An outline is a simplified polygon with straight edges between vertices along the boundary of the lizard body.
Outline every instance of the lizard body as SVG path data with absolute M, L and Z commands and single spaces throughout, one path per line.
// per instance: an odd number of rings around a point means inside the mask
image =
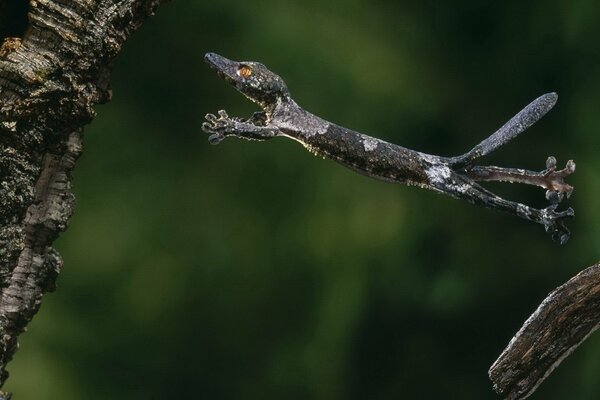
M 208 114 L 202 128 L 210 134 L 209 141 L 213 144 L 217 144 L 226 137 L 231 136 L 249 140 L 266 140 L 276 137 L 288 137 L 300 143 L 312 153 L 331 159 L 360 173 L 377 179 L 422 187 L 479 205 L 504 211 L 543 225 L 556 241 L 564 243 L 569 239 L 569 232 L 564 223 L 564 219 L 573 217 L 573 210 L 555 211 L 565 193 L 568 197 L 574 188 L 564 183 L 563 178 L 575 171 L 575 165 L 571 160 L 563 170 L 556 170 L 556 161 L 553 156 L 547 159 L 546 171 L 538 172 L 518 169 L 473 165 L 477 159 L 495 150 L 517 136 L 547 113 L 555 104 L 557 97 L 554 93 L 544 95 L 535 100 L 497 131 L 468 152 L 458 157 L 445 157 L 423 153 L 397 145 L 348 129 L 325 120 L 303 109 L 292 99 L 286 84 L 280 77 L 258 62 L 236 62 L 213 53 L 207 53 L 205 59 L 211 68 L 243 94 L 261 107 L 262 111 L 254 114 L 250 119 L 231 118 L 222 110 L 216 115 Z M 504 199 L 479 185 L 475 181 L 506 181 L 536 185 L 547 189 L 546 196 L 551 203 L 547 208 L 539 209 Z

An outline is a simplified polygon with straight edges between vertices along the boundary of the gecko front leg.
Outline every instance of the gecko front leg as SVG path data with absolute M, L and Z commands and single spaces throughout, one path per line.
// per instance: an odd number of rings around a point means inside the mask
M 225 110 L 220 110 L 217 115 L 209 113 L 205 117 L 207 121 L 202 124 L 202 129 L 206 132 L 210 134 L 209 138 L 209 142 L 214 145 L 219 144 L 225 137 L 232 136 L 248 140 L 252 140 L 261 141 L 271 139 L 279 134 L 278 128 L 268 125 L 262 113 L 256 113 L 250 118 L 246 120 L 234 117 L 229 117 Z

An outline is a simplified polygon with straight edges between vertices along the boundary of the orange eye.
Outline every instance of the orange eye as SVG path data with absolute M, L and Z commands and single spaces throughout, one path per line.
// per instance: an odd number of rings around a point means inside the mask
M 244 78 L 249 78 L 247 77 L 251 76 L 252 72 L 251 68 L 247 66 L 241 66 L 238 71 L 238 75 Z

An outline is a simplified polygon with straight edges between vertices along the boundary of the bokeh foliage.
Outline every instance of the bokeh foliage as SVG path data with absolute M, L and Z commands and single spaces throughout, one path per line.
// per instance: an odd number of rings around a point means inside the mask
M 592 0 L 482 2 L 386 1 L 176 0 L 165 6 L 132 38 L 114 67 L 112 103 L 98 108 L 98 117 L 86 131 L 85 151 L 76 169 L 77 210 L 58 246 L 66 261 L 57 292 L 47 296 L 9 369 L 13 375 L 5 387 L 20 399 L 468 399 L 495 399 L 486 371 L 525 319 L 552 288 L 600 258 L 599 166 L 600 7 Z M 570 202 L 576 211 L 571 242 L 560 248 L 537 225 L 418 189 L 374 181 L 310 154 L 284 138 L 262 143 L 228 140 L 214 148 L 199 129 L 204 113 L 226 107 L 231 115 L 249 115 L 256 108 L 214 75 L 201 61 L 208 50 L 236 59 L 259 60 L 284 77 L 298 102 L 318 115 L 351 128 L 422 151 L 445 155 L 459 154 L 487 136 L 532 99 L 551 90 L 560 94 L 559 105 L 530 131 L 486 160 L 497 165 L 542 169 L 547 155 L 555 155 L 561 165 L 573 157 L 579 168 L 570 181 L 577 188 Z M 599 333 L 572 355 L 532 399 L 597 399 L 600 395 L 600 338 Z M 513 198 L 543 206 L 543 190 L 497 184 L 493 188 Z

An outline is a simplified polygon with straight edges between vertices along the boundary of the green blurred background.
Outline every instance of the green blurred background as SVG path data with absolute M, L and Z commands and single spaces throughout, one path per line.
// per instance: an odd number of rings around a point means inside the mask
M 495 399 L 486 371 L 524 321 L 549 291 L 600 258 L 599 164 L 600 6 L 592 0 L 483 2 L 389 1 L 176 0 L 162 7 L 127 44 L 113 71 L 114 101 L 97 108 L 98 116 L 86 131 L 85 150 L 75 172 L 76 212 L 57 245 L 66 262 L 56 293 L 47 295 L 9 368 L 12 376 L 4 388 L 22 399 Z M 204 66 L 202 56 L 212 50 L 234 59 L 261 61 L 285 78 L 297 102 L 317 115 L 359 131 L 425 152 L 446 155 L 461 154 L 489 134 L 538 95 L 555 90 L 561 95 L 557 107 L 531 130 L 484 161 L 494 164 L 542 170 L 547 155 L 555 155 L 561 167 L 572 157 L 577 163 L 578 172 L 569 179 L 577 188 L 569 203 L 576 211 L 570 243 L 560 248 L 537 225 L 422 190 L 375 181 L 311 155 L 296 143 L 282 138 L 262 143 L 228 140 L 213 148 L 199 128 L 205 114 L 225 107 L 231 115 L 248 115 L 257 109 Z M 600 337 L 597 333 L 563 363 L 532 399 L 600 399 Z M 543 190 L 502 184 L 490 187 L 511 198 L 543 207 Z

